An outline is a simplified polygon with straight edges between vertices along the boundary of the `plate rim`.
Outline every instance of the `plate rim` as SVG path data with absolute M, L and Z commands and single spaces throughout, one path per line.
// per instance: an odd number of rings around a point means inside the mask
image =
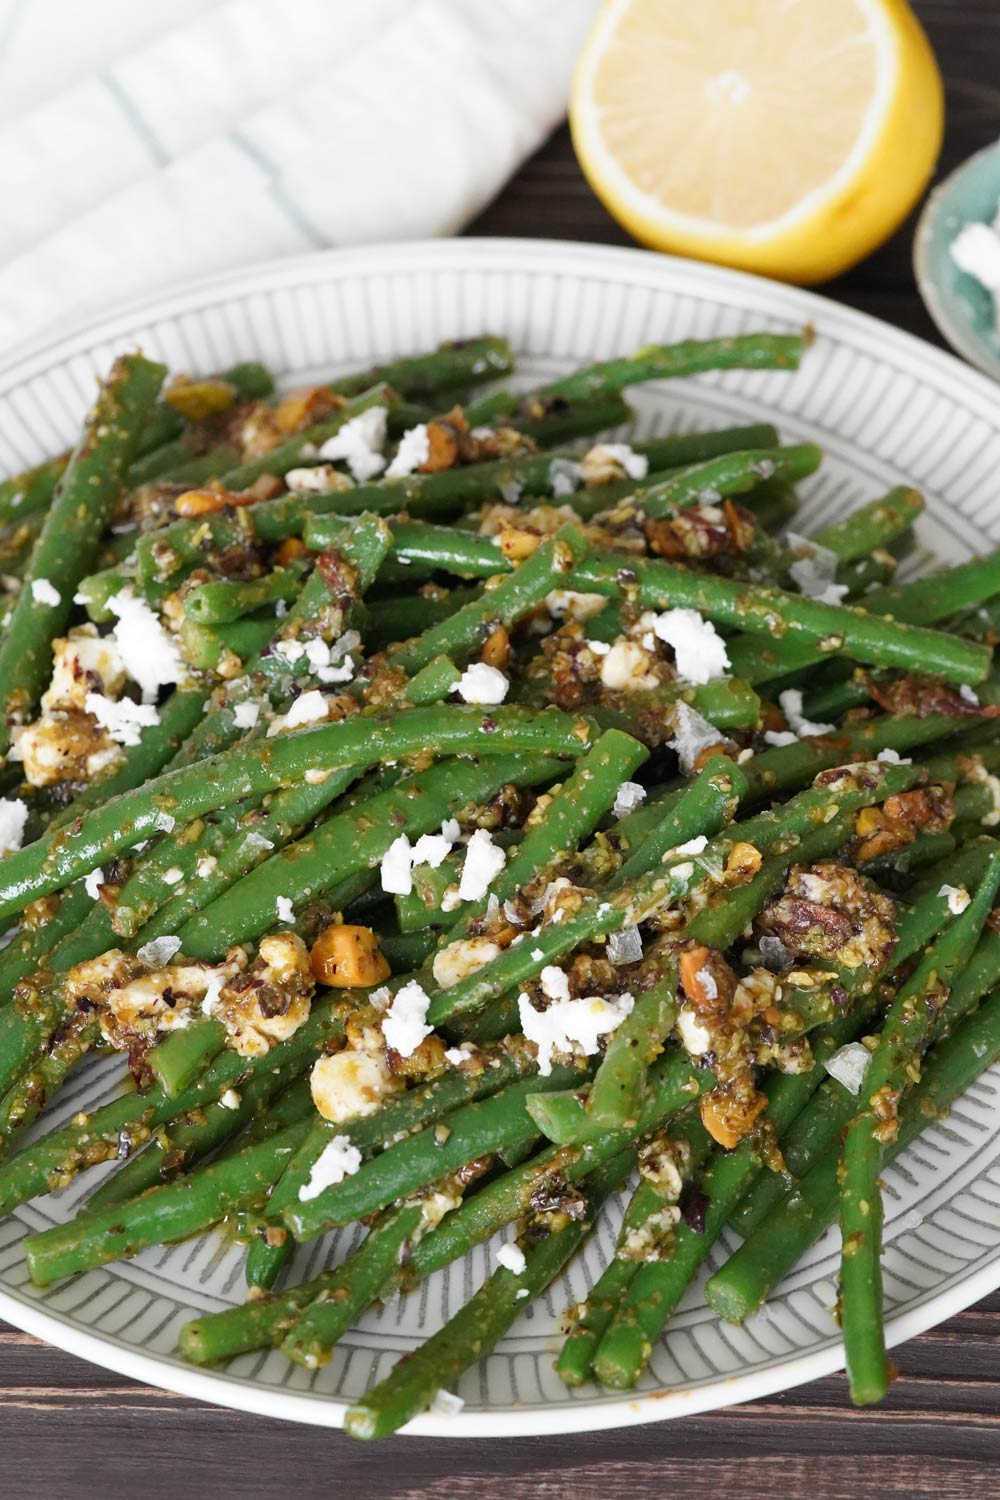
M 239 290 L 322 280 L 327 268 L 343 275 L 353 267 L 367 280 L 404 264 L 411 270 L 429 262 L 441 269 L 485 269 L 488 263 L 540 262 L 569 275 L 599 265 L 613 277 L 618 268 L 641 266 L 675 291 L 689 290 L 752 309 L 755 295 L 770 300 L 766 316 L 851 329 L 876 342 L 884 359 L 887 345 L 923 365 L 929 362 L 966 401 L 974 397 L 986 420 L 997 426 L 995 381 L 953 354 L 874 316 L 814 292 L 741 271 L 636 248 L 557 239 L 486 236 L 388 243 L 308 252 L 292 257 L 271 258 L 168 286 L 145 296 L 133 297 L 16 344 L 0 361 L 0 398 L 85 345 L 129 336 L 122 326 L 150 323 L 195 310 L 213 297 L 230 297 Z M 725 1408 L 770 1395 L 844 1369 L 843 1344 L 835 1340 L 825 1347 L 792 1356 L 759 1370 L 709 1380 L 692 1391 L 652 1391 L 588 1402 L 563 1401 L 530 1408 L 512 1406 L 491 1411 L 470 1410 L 452 1418 L 425 1414 L 403 1428 L 405 1434 L 455 1438 L 497 1438 L 607 1430 Z M 328 1427 L 340 1427 L 348 1403 L 335 1397 L 272 1389 L 231 1373 L 188 1366 L 170 1356 L 135 1351 L 109 1335 L 91 1332 L 61 1313 L 46 1310 L 30 1297 L 0 1286 L 0 1315 L 16 1327 L 103 1368 L 186 1397 L 255 1414 Z M 1000 1253 L 993 1260 L 891 1316 L 885 1324 L 890 1347 L 928 1330 L 1000 1287 Z

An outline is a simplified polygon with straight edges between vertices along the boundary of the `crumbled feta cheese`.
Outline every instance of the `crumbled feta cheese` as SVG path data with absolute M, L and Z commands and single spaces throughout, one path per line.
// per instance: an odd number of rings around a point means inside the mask
M 533 962 L 541 962 L 545 956 L 544 951 L 540 948 L 531 949 L 530 957 Z
M 676 1027 L 681 1043 L 691 1057 L 700 1057 L 710 1050 L 712 1042 L 711 1034 L 698 1018 L 693 1008 L 684 1005 L 677 1014 Z
M 235 726 L 242 729 L 251 729 L 255 727 L 258 721 L 260 713 L 260 704 L 250 701 L 245 701 L 236 705 L 233 711 L 233 721 Z
M 435 1394 L 429 1409 L 435 1415 L 446 1417 L 453 1417 L 459 1414 L 465 1405 L 464 1400 L 456 1395 L 440 1388 Z
M 466 703 L 487 706 L 497 705 L 503 702 L 509 689 L 509 682 L 506 676 L 498 669 L 484 663 L 473 663 L 461 675 L 455 689 Z
M 296 663 L 306 654 L 306 644 L 295 638 L 290 638 L 276 643 L 273 649 L 275 653 L 280 654 L 292 666 Z
M 848 591 L 847 585 L 836 584 L 836 574 L 839 560 L 832 550 L 789 530 L 785 539 L 788 546 L 801 554 L 789 568 L 789 576 L 803 595 L 823 603 L 840 604 Z
M 405 477 L 420 468 L 430 457 L 430 441 L 426 424 L 419 424 L 405 432 L 399 442 L 396 454 L 386 470 L 385 478 L 390 479 Z
M 152 969 L 162 968 L 171 961 L 181 948 L 181 939 L 173 935 L 165 935 L 155 939 L 137 949 L 137 956 L 142 963 Z
M 978 757 L 965 773 L 965 780 L 985 785 L 988 789 L 991 795 L 993 806 L 980 820 L 981 826 L 994 827 L 1000 822 L 1000 778 L 989 772 Z
M 441 827 L 441 835 L 453 844 L 457 842 L 461 836 L 461 828 L 457 819 L 453 818 L 448 818 L 443 821 Z
M 593 618 L 603 611 L 607 603 L 603 596 L 578 592 L 570 590 L 557 589 L 550 592 L 544 599 L 546 610 L 553 619 L 568 619 L 581 623 Z
M 764 736 L 765 744 L 775 748 L 783 748 L 798 742 L 798 735 L 790 731 L 765 731 Z
M 627 780 L 619 786 L 612 809 L 615 818 L 623 818 L 642 804 L 646 798 L 646 790 L 641 784 Z
M 521 1029 L 526 1039 L 534 1043 L 538 1051 L 539 1074 L 546 1076 L 551 1072 L 553 1055 L 557 1052 L 570 1054 L 575 1046 L 587 1056 L 597 1053 L 600 1038 L 613 1032 L 633 1009 L 634 1001 L 631 995 L 624 994 L 611 1001 L 598 997 L 556 1001 L 543 1011 L 535 1008 L 527 994 L 522 992 L 518 999 Z
M 522 1275 L 526 1268 L 526 1258 L 523 1252 L 516 1244 L 506 1243 L 499 1248 L 496 1253 L 497 1264 L 509 1270 L 516 1276 Z
M 467 846 L 459 883 L 458 897 L 460 901 L 477 901 L 485 896 L 490 885 L 503 868 L 506 861 L 506 853 L 502 848 L 493 844 L 491 835 L 488 830 L 478 829 L 471 837 Z
M 1000 235 L 995 226 L 974 222 L 965 224 L 950 246 L 951 258 L 961 271 L 971 276 L 993 296 L 995 301 L 1000 293 Z
M 290 491 L 300 494 L 323 493 L 337 490 L 350 482 L 330 464 L 322 464 L 311 467 L 298 467 L 284 474 L 284 482 Z
M 697 685 L 702 685 L 725 674 L 730 664 L 725 644 L 712 622 L 704 619 L 695 609 L 677 608 L 656 615 L 653 630 L 657 638 L 673 647 L 677 672 L 682 679 Z
M 105 877 L 103 868 L 97 867 L 84 878 L 84 888 L 87 895 L 93 900 L 99 899 L 99 888 L 104 883 Z
M 381 887 L 386 894 L 407 895 L 412 891 L 412 873 L 413 853 L 409 838 L 404 834 L 400 834 L 388 847 L 383 854 L 380 864 Z
M 436 835 L 421 835 L 412 849 L 412 863 L 414 867 L 425 864 L 434 869 L 438 868 L 450 852 L 453 844 L 443 833 Z
M 11 853 L 21 848 L 28 815 L 28 805 L 21 799 L 1 798 L 0 803 L 0 855 Z
M 883 763 L 901 765 L 912 764 L 912 760 L 902 758 L 897 751 L 888 747 L 881 750 L 876 757 L 877 761 Z
M 578 462 L 562 457 L 555 457 L 549 463 L 549 483 L 553 497 L 565 497 L 575 492 L 581 481 L 581 466 Z
M 303 649 L 312 673 L 324 684 L 348 682 L 354 673 L 354 660 L 348 653 L 360 646 L 360 634 L 356 631 L 348 631 L 330 646 L 318 636 L 307 641 Z
M 385 467 L 386 461 L 381 452 L 386 440 L 387 416 L 385 407 L 375 406 L 367 409 L 348 421 L 331 437 L 324 442 L 319 450 L 319 457 L 326 460 L 346 462 L 354 479 L 359 483 L 364 483 L 380 473 Z
M 652 669 L 653 663 L 649 653 L 638 643 L 623 639 L 615 642 L 601 660 L 600 676 L 602 685 L 612 691 L 629 691 L 650 689 L 657 685 L 658 679 Z
M 673 717 L 674 737 L 667 742 L 678 754 L 682 770 L 689 773 L 693 770 L 695 763 L 705 749 L 725 743 L 725 735 L 683 701 L 674 704 Z
M 361 1151 L 351 1143 L 347 1135 L 337 1135 L 328 1142 L 313 1164 L 308 1181 L 300 1186 L 298 1196 L 301 1201 L 309 1201 L 316 1198 L 327 1188 L 338 1184 L 358 1171 L 362 1163 Z
M 540 981 L 542 992 L 549 1000 L 558 1001 L 569 1000 L 570 996 L 568 978 L 566 974 L 559 966 L 549 965 L 541 970 Z
M 124 746 L 138 746 L 141 741 L 141 729 L 159 724 L 159 712 L 151 703 L 136 704 L 130 699 L 115 701 L 95 692 L 87 692 L 85 700 L 85 708 L 116 742 Z
M 803 716 L 803 696 L 800 689 L 788 689 L 779 694 L 779 705 L 784 716 L 792 729 L 798 737 L 811 737 L 835 732 L 835 726 L 828 723 L 813 723 Z
M 183 872 L 178 866 L 172 866 L 164 872 L 162 878 L 165 884 L 172 886 L 180 883 L 184 877 Z
M 146 602 L 123 590 L 108 600 L 108 608 L 118 618 L 113 633 L 127 673 L 139 684 L 144 702 L 152 703 L 161 687 L 178 683 L 183 680 L 185 668 L 176 645 Z
M 613 467 L 621 470 L 627 478 L 638 480 L 645 478 L 649 467 L 649 459 L 644 455 L 637 454 L 629 444 L 625 443 L 596 444 L 585 454 L 582 466 L 584 478 L 589 481 L 591 477 L 606 482 L 605 476 L 612 477 L 607 471 Z
M 969 893 L 964 886 L 956 886 L 945 884 L 939 890 L 938 895 L 947 899 L 949 911 L 954 915 L 958 915 L 965 911 L 971 900 Z
M 201 878 L 206 878 L 212 874 L 217 868 L 218 862 L 217 857 L 210 855 L 202 855 L 198 860 L 196 866 L 196 875 Z
M 225 972 L 215 972 L 208 975 L 205 992 L 203 997 L 201 1009 L 205 1015 L 212 1015 L 217 1008 L 227 977 Z
M 697 855 L 703 852 L 709 842 L 706 835 L 698 835 L 682 844 L 674 847 L 670 856 L 680 856 Z
M 276 913 L 278 921 L 285 924 L 291 924 L 295 921 L 294 912 L 294 903 L 289 897 L 279 896 L 276 899 Z
M 495 960 L 500 955 L 501 949 L 494 941 L 484 935 L 456 940 L 435 952 L 432 967 L 432 973 L 437 984 L 443 989 L 449 988 Z
M 235 1110 L 239 1108 L 241 1101 L 239 1093 L 234 1088 L 228 1088 L 220 1097 L 218 1102 L 223 1107 L 229 1110 Z
M 980 706 L 980 699 L 972 687 L 966 683 L 962 683 L 959 688 L 959 695 L 964 701 L 972 706 L 976 707 Z
M 638 962 L 642 959 L 643 947 L 638 927 L 634 925 L 628 925 L 609 935 L 606 946 L 607 957 L 614 965 L 625 965 Z
M 452 1066 L 460 1066 L 467 1060 L 475 1055 L 475 1049 L 470 1043 L 464 1043 L 458 1046 L 446 1049 L 444 1053 L 445 1061 Z
M 294 701 L 284 717 L 283 724 L 286 729 L 292 729 L 306 724 L 315 723 L 326 719 L 328 710 L 327 700 L 319 690 L 312 690 L 302 694 Z
M 608 655 L 611 649 L 611 644 L 603 641 L 588 639 L 586 643 L 587 648 L 594 656 L 601 657 Z
M 32 580 L 31 591 L 34 602 L 51 607 L 57 607 L 61 602 L 61 595 L 48 579 L 41 578 Z
M 718 997 L 718 987 L 716 979 L 708 967 L 703 967 L 696 973 L 696 980 L 700 990 L 706 999 L 714 999 Z
M 824 1061 L 824 1067 L 828 1074 L 853 1095 L 857 1096 L 860 1091 L 871 1056 L 866 1047 L 860 1042 L 852 1042 L 840 1048 Z
M 396 993 L 391 1006 L 381 1023 L 381 1028 L 387 1044 L 402 1057 L 409 1057 L 434 1029 L 425 1023 L 430 1002 L 429 998 L 419 983 L 412 979 Z

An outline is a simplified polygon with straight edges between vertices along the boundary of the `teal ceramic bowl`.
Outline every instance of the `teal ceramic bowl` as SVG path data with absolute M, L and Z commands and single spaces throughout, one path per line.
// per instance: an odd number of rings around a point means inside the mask
M 992 297 L 975 279 L 960 270 L 950 256 L 950 245 L 964 224 L 973 221 L 993 223 L 1000 201 L 1000 141 L 975 154 L 946 178 L 929 196 L 918 224 L 914 242 L 914 268 L 919 289 L 935 324 L 954 349 L 985 373 L 1000 381 L 1000 336 L 997 332 Z

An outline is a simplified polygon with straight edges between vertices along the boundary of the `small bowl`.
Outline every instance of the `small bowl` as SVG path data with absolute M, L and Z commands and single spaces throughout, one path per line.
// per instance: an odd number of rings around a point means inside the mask
M 957 352 L 987 374 L 1000 381 L 1000 343 L 992 297 L 974 278 L 958 269 L 950 254 L 950 245 L 965 223 L 975 221 L 993 223 L 1000 203 L 1000 141 L 973 155 L 939 184 L 929 196 L 918 223 L 914 240 L 913 261 L 917 283 L 928 310 L 939 330 Z

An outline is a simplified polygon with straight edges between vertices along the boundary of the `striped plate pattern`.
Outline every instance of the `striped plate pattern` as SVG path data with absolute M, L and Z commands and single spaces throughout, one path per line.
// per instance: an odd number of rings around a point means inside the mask
M 24 352 L 0 370 L 0 473 L 14 472 L 71 442 L 95 381 L 117 351 L 137 345 L 178 369 L 206 371 L 249 356 L 267 361 L 288 384 L 486 330 L 506 333 L 518 351 L 522 385 L 650 342 L 814 325 L 817 343 L 799 374 L 737 372 L 647 387 L 632 393 L 642 435 L 771 419 L 787 441 L 816 440 L 828 455 L 822 471 L 803 486 L 802 530 L 838 518 L 900 480 L 919 486 L 929 500 L 912 569 L 938 558 L 960 561 L 1000 542 L 1000 439 L 995 386 L 958 362 L 884 325 L 810 295 L 739 274 L 638 252 L 538 242 L 472 240 L 318 254 L 204 282 L 135 306 Z M 241 1357 L 223 1372 L 191 1370 L 174 1356 L 178 1328 L 191 1315 L 242 1301 L 242 1254 L 218 1235 L 155 1250 L 41 1293 L 29 1286 L 19 1244 L 26 1233 L 68 1218 L 96 1180 L 93 1175 L 24 1209 L 0 1226 L 0 1317 L 113 1370 L 218 1403 L 319 1424 L 339 1425 L 345 1406 L 460 1305 L 487 1275 L 497 1246 L 483 1247 L 409 1296 L 363 1319 L 320 1372 L 301 1371 L 275 1352 Z M 718 1324 L 693 1286 L 634 1393 L 567 1392 L 552 1372 L 559 1326 L 567 1305 L 585 1295 L 610 1251 L 620 1213 L 613 1205 L 587 1248 L 559 1284 L 457 1388 L 466 1405 L 460 1415 L 422 1417 L 411 1430 L 445 1436 L 516 1435 L 613 1427 L 728 1405 L 839 1369 L 843 1355 L 833 1319 L 837 1252 L 835 1233 L 819 1242 L 762 1312 L 740 1329 Z M 996 1071 L 988 1074 L 886 1174 L 888 1216 L 885 1273 L 890 1338 L 897 1342 L 957 1311 L 1000 1284 L 1000 1108 Z M 106 1061 L 84 1067 L 45 1119 L 46 1128 L 114 1091 L 121 1069 Z M 305 1278 L 349 1254 L 357 1239 L 351 1230 L 301 1249 L 292 1277 Z M 717 1246 L 708 1270 L 718 1267 L 727 1246 Z

